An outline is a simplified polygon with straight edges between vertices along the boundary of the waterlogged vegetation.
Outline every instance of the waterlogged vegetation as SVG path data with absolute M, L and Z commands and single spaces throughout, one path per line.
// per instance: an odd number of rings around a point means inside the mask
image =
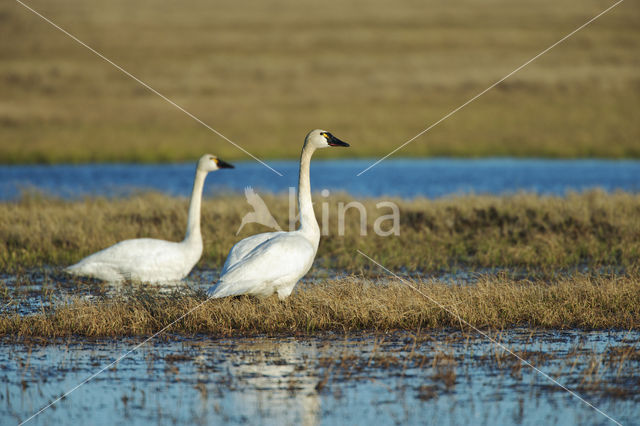
M 434 200 L 369 199 L 359 200 L 366 215 L 354 208 L 339 216 L 339 206 L 355 200 L 346 195 L 315 196 L 317 218 L 328 235 L 322 237 L 315 268 L 358 274 L 378 274 L 379 270 L 356 250 L 368 254 L 389 269 L 400 272 L 434 273 L 453 272 L 463 269 L 512 269 L 553 274 L 561 270 L 636 271 L 640 254 L 640 195 L 620 192 L 611 194 L 594 191 L 560 197 L 519 194 L 507 196 L 473 196 L 451 197 Z M 178 241 L 183 239 L 188 200 L 156 194 L 143 194 L 122 199 L 88 198 L 78 201 L 52 199 L 36 194 L 27 194 L 17 201 L 0 203 L 0 270 L 10 273 L 48 265 L 54 267 L 72 264 L 91 253 L 128 238 L 151 237 Z M 248 224 L 235 236 L 243 215 L 252 210 L 243 197 L 235 195 L 218 196 L 204 200 L 202 214 L 204 252 L 199 268 L 220 268 L 231 246 L 245 236 L 270 230 L 262 225 Z M 266 203 L 277 222 L 286 229 L 289 219 L 289 201 L 287 196 L 264 196 Z M 380 236 L 374 229 L 375 221 L 385 233 L 392 230 L 393 219 L 383 219 L 393 211 L 378 204 L 384 201 L 393 201 L 400 209 L 399 235 Z M 343 234 L 338 223 L 341 216 L 345 217 Z M 365 224 L 365 236 L 361 235 L 361 224 Z
M 323 126 L 352 143 L 352 149 L 323 155 L 372 157 L 384 155 L 611 5 L 599 0 L 525 0 L 513 3 L 504 0 L 447 2 L 432 1 L 322 1 L 322 5 L 278 0 L 248 2 L 191 0 L 187 9 L 179 2 L 136 3 L 134 14 L 129 1 L 72 0 L 61 2 L 34 0 L 28 4 L 253 153 L 264 158 L 297 158 L 303 136 L 311 129 Z M 119 161 L 188 161 L 210 151 L 228 160 L 247 159 L 244 154 L 14 2 L 0 4 L 0 163 Z M 639 3 L 625 2 L 429 132 L 426 136 L 406 147 L 400 155 L 595 157 L 640 157 L 640 125 L 636 117 L 640 105 L 637 52 L 640 48 Z
M 90 422 L 94 424 L 247 424 L 259 419 L 261 424 L 301 424 L 338 423 L 361 424 L 384 423 L 423 424 L 427 418 L 435 424 L 606 424 L 606 418 L 530 369 L 522 362 L 482 337 L 464 332 L 417 330 L 406 332 L 319 333 L 312 337 L 228 338 L 166 336 L 144 346 L 88 384 L 40 415 L 38 423 Z M 544 370 L 621 423 L 632 424 L 637 417 L 637 379 L 640 367 L 637 332 L 599 332 L 515 330 L 492 334 L 492 338 L 511 348 L 518 356 Z M 0 361 L 7 376 L 0 401 L 0 417 L 7 423 L 18 423 L 117 357 L 140 341 L 134 337 L 113 341 L 60 341 L 55 345 L 42 345 L 35 341 L 1 348 Z
M 216 271 L 195 270 L 188 281 L 158 288 L 134 283 L 115 286 L 90 280 L 70 279 L 53 267 L 1 277 L 0 293 L 0 354 L 5 388 L 0 400 L 0 420 L 21 422 L 103 367 L 110 367 L 103 374 L 41 414 L 43 421 L 55 423 L 77 419 L 103 425 L 121 419 L 129 424 L 221 422 L 240 425 L 258 416 L 266 423 L 281 424 L 285 422 L 309 424 L 335 420 L 363 424 L 363 420 L 421 422 L 426 416 L 444 421 L 493 424 L 496 418 L 519 424 L 565 422 L 569 419 L 582 424 L 600 424 L 604 420 L 525 364 L 526 360 L 624 423 L 637 416 L 637 378 L 639 373 L 640 281 L 637 275 L 576 274 L 555 280 L 513 279 L 503 273 L 488 275 L 474 274 L 410 281 L 425 297 L 396 279 L 353 277 L 305 280 L 289 299 L 243 297 L 209 300 L 204 292 Z M 172 326 L 116 364 L 110 364 L 145 338 L 175 322 Z M 476 333 L 468 324 L 483 330 L 489 337 Z
M 338 206 L 354 200 L 348 195 L 315 196 L 319 223 L 326 214 L 328 235 L 323 237 L 315 267 L 289 299 L 243 297 L 209 300 L 204 291 L 214 280 L 230 246 L 245 235 L 266 230 L 262 225 L 248 224 L 235 236 L 244 214 L 251 210 L 243 197 L 229 194 L 206 200 L 203 206 L 204 259 L 185 282 L 159 288 L 133 282 L 118 286 L 65 276 L 60 267 L 125 238 L 145 236 L 181 240 L 188 200 L 150 193 L 121 198 L 53 199 L 32 192 L 0 205 L 0 344 L 8 349 L 0 352 L 5 389 L 0 399 L 0 421 L 21 422 L 103 367 L 109 369 L 41 414 L 46 422 L 88 421 L 98 424 L 122 420 L 129 424 L 165 423 L 245 423 L 258 417 L 266 423 L 372 422 L 377 421 L 415 423 L 431 418 L 450 423 L 492 424 L 498 421 L 521 424 L 560 423 L 600 424 L 607 419 L 527 366 L 524 359 L 588 400 L 618 421 L 631 424 L 638 414 L 637 379 L 639 375 L 640 277 L 637 267 L 640 227 L 640 194 L 593 192 L 557 197 L 520 194 L 505 196 L 468 196 L 437 199 L 393 200 L 400 208 L 400 235 L 379 236 L 373 231 L 375 221 L 391 211 L 378 208 L 382 199 L 360 200 L 367 215 L 366 236 L 361 236 L 359 210 L 348 210 L 343 235 L 338 230 Z M 290 211 L 287 195 L 263 197 L 278 222 L 285 228 Z M 423 295 L 376 267 L 356 250 L 361 250 L 410 281 Z M 110 363 L 171 323 L 170 327 L 116 364 Z M 472 325 L 517 354 L 517 358 L 473 329 Z M 390 230 L 391 221 L 379 225 Z
M 67 287 L 51 276 L 35 294 L 24 278 L 5 288 L 2 300 L 4 308 L 0 316 L 0 337 L 52 339 L 64 337 L 112 337 L 152 335 L 175 321 L 167 332 L 188 336 L 203 334 L 217 336 L 284 334 L 306 335 L 324 331 L 349 332 L 367 330 L 385 331 L 422 329 L 426 330 L 459 329 L 470 332 L 469 326 L 499 330 L 521 327 L 556 329 L 611 329 L 640 330 L 640 280 L 636 277 L 574 275 L 554 281 L 540 280 L 515 280 L 500 276 L 479 276 L 470 284 L 459 285 L 433 280 L 412 283 L 423 295 L 399 280 L 377 281 L 353 277 L 300 284 L 293 296 L 283 302 L 274 297 L 262 299 L 243 297 L 208 300 L 202 288 L 175 289 L 169 293 L 143 287 L 131 287 L 121 292 L 89 295 L 83 285 Z

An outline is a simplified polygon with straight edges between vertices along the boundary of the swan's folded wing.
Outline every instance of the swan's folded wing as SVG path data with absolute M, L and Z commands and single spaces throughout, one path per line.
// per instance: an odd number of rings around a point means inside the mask
M 273 287 L 280 284 L 293 283 L 299 279 L 309 270 L 315 256 L 315 250 L 311 243 L 303 237 L 284 232 L 257 246 L 243 258 L 223 273 L 217 285 L 210 287 L 209 292 L 210 297 L 222 297 L 245 294 L 262 295 L 270 295 L 273 291 Z
M 233 266 L 253 251 L 258 246 L 269 240 L 274 238 L 283 233 L 284 232 L 271 232 L 267 233 L 263 233 L 254 235 L 246 238 L 240 241 L 233 246 L 228 255 L 221 272 L 223 275 Z
M 183 254 L 177 243 L 152 239 L 133 239 L 123 241 L 84 258 L 78 263 L 67 268 L 68 272 L 82 275 L 97 276 L 110 281 L 125 279 L 136 279 L 147 276 L 162 276 L 165 270 L 179 261 Z
M 175 271 L 184 269 L 185 254 L 179 243 L 160 240 L 142 239 L 132 249 L 127 260 L 128 265 L 126 270 L 132 271 L 135 279 L 146 276 L 159 278 L 165 275 L 167 276 L 176 275 Z

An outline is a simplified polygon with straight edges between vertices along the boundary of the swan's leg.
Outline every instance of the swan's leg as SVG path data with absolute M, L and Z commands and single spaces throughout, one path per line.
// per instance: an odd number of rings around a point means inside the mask
M 277 290 L 278 296 L 280 300 L 283 300 L 290 296 L 296 283 L 295 283 L 281 287 Z

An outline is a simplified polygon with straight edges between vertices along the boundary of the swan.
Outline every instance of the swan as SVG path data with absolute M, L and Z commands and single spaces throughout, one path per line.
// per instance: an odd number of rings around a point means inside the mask
M 124 280 L 141 281 L 155 283 L 180 280 L 186 276 L 200 259 L 203 249 L 203 245 L 200 227 L 200 215 L 203 186 L 208 173 L 222 168 L 234 168 L 234 166 L 210 154 L 205 154 L 198 160 L 189 208 L 186 235 L 182 242 L 173 242 L 147 238 L 126 240 L 88 256 L 77 263 L 66 268 L 65 272 L 74 275 L 91 277 L 111 282 L 120 282 Z
M 219 281 L 208 289 L 208 296 L 216 298 L 246 294 L 257 296 L 268 296 L 276 292 L 281 300 L 288 297 L 299 280 L 308 272 L 315 258 L 320 238 L 320 231 L 312 205 L 309 170 L 311 157 L 316 149 L 337 146 L 348 147 L 349 144 L 340 140 L 327 131 L 317 129 L 312 131 L 306 136 L 300 159 L 298 198 L 300 217 L 300 227 L 295 231 L 288 232 L 284 231 L 258 234 L 239 241 L 231 249 L 223 267 Z

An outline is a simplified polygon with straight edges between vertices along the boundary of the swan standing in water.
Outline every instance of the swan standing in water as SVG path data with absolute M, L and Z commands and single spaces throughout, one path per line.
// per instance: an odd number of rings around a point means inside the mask
M 212 155 L 206 154 L 200 158 L 197 164 L 191 199 L 189 207 L 186 235 L 182 242 L 173 242 L 147 238 L 126 240 L 86 257 L 79 262 L 65 269 L 69 274 L 92 277 L 111 282 L 119 282 L 126 279 L 134 281 L 155 282 L 175 281 L 184 278 L 191 270 L 201 257 L 203 245 L 200 227 L 201 205 L 202 195 L 205 179 L 208 173 L 223 168 L 234 168 L 231 164 L 225 162 Z
M 349 145 L 323 130 L 313 130 L 306 136 L 300 159 L 298 198 L 300 217 L 300 228 L 292 232 L 274 232 L 258 234 L 240 241 L 231 250 L 222 269 L 221 276 L 217 284 L 209 288 L 208 295 L 215 298 L 245 294 L 259 296 L 268 296 L 276 292 L 281 300 L 288 297 L 297 283 L 310 269 L 316 254 L 320 237 L 320 231 L 312 205 L 309 170 L 311 157 L 316 149 L 339 146 L 348 147 Z

